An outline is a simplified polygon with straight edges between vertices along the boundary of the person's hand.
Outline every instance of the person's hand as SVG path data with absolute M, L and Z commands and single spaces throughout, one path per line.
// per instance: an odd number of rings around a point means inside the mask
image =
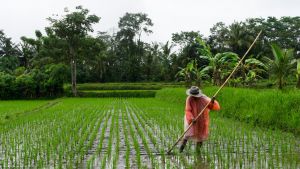
M 192 122 L 190 123 L 195 124 L 196 123 L 196 119 L 192 118 Z
M 211 102 L 213 105 L 216 98 L 214 97 L 212 97 Z

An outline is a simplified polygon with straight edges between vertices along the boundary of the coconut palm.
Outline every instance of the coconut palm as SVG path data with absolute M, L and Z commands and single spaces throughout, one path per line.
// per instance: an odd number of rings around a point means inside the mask
M 227 39 L 226 43 L 232 50 L 232 51 L 236 53 L 240 56 L 242 56 L 243 52 L 251 45 L 251 42 L 253 38 L 245 28 L 245 26 L 240 22 L 235 22 L 229 26 L 228 36 Z
M 267 69 L 271 76 L 275 77 L 278 85 L 279 90 L 280 89 L 282 89 L 285 83 L 285 78 L 292 74 L 294 70 L 294 62 L 295 64 L 293 57 L 294 52 L 293 49 L 281 49 L 278 45 L 274 44 L 271 45 L 271 46 L 274 58 L 274 60 L 273 60 L 269 58 L 265 58 L 267 63 L 267 65 L 266 63 Z
M 161 44 L 161 51 L 160 58 L 162 66 L 161 69 L 161 73 L 164 79 L 165 80 L 169 80 L 173 79 L 171 77 L 172 73 L 171 70 L 172 62 L 172 58 L 171 58 L 173 53 L 172 52 L 173 45 L 172 44 L 170 45 L 168 40 L 165 44 Z

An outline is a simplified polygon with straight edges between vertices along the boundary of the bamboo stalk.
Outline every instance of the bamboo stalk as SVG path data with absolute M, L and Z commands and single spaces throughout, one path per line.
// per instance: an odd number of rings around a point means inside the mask
M 223 87 L 225 86 L 228 81 L 232 76 L 235 72 L 244 59 L 252 48 L 258 39 L 262 32 L 262 29 L 258 34 L 253 42 L 243 56 L 235 67 L 231 73 L 227 78 L 225 81 L 215 93 L 212 98 L 213 98 L 212 101 L 207 104 L 206 105 L 200 112 L 195 119 L 196 120 L 201 116 L 204 111 L 209 105 L 216 97 Z M 173 149 L 184 136 L 187 133 L 194 123 L 191 123 L 188 127 L 182 134 L 174 144 L 169 150 L 168 152 L 167 150 L 167 154 L 170 154 Z

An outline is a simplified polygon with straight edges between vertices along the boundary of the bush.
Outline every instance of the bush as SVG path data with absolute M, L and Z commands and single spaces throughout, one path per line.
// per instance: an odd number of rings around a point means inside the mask
M 16 90 L 15 97 L 20 98 L 24 97 L 33 98 L 35 97 L 35 93 L 36 85 L 31 75 L 29 74 L 22 74 L 22 75 L 16 78 L 15 84 Z
M 40 70 L 38 69 L 34 69 L 27 73 L 24 73 L 16 77 L 8 73 L 0 72 L 0 99 L 30 99 L 44 97 L 54 97 L 59 96 L 63 94 L 63 84 L 65 77 L 66 66 L 62 64 L 58 64 L 56 65 L 46 65 L 44 69 Z M 22 69 L 20 67 L 20 71 L 16 74 L 20 73 Z
M 15 86 L 14 88 L 15 82 L 15 77 L 7 73 L 1 72 L 0 73 L 0 98 L 4 98 L 8 99 L 12 97 L 15 93 Z

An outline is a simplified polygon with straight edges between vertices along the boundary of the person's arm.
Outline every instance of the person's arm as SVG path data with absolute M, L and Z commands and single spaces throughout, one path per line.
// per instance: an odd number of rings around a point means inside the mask
M 209 99 L 210 105 L 207 107 L 211 110 L 220 110 L 220 106 L 218 102 L 219 101 L 214 100 L 216 99 L 210 99 L 209 97 L 208 101 Z
M 190 98 L 189 96 L 186 100 L 185 113 L 188 124 L 192 124 L 191 123 L 194 118 L 193 114 L 192 113 L 192 108 L 190 102 Z

